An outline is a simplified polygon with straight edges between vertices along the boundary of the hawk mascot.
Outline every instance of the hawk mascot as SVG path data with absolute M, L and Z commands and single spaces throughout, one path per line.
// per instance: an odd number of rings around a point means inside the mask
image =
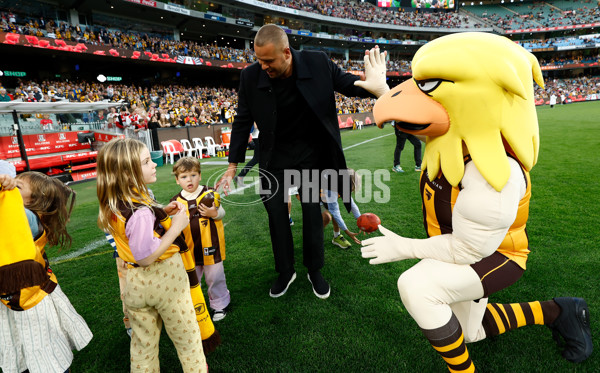
M 488 303 L 490 295 L 515 283 L 524 273 L 529 250 L 526 226 L 531 189 L 529 173 L 537 161 L 539 146 L 538 122 L 535 110 L 533 80 L 542 87 L 544 83 L 538 62 L 533 55 L 507 38 L 486 33 L 470 32 L 440 37 L 419 49 L 412 60 L 413 77 L 380 97 L 373 108 L 378 127 L 390 121 L 400 130 L 427 139 L 420 183 L 424 224 L 429 238 L 413 239 L 402 237 L 380 226 L 383 236 L 363 240 L 362 256 L 374 264 L 410 259 L 422 260 L 403 273 L 397 283 L 402 302 L 434 349 L 442 356 L 451 372 L 476 372 L 465 343 L 481 340 L 526 325 L 536 324 L 549 326 L 556 340 L 564 339 L 563 357 L 572 362 L 581 362 L 590 356 L 593 348 L 589 324 L 589 312 L 586 302 L 580 298 L 555 298 L 551 300 L 508 304 Z

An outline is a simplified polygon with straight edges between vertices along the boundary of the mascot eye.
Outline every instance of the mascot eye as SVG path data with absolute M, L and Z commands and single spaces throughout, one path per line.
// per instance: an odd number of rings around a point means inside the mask
M 441 84 L 443 80 L 439 79 L 423 80 L 416 80 L 415 78 L 415 82 L 416 82 L 418 87 L 423 93 L 427 94 L 433 91 Z

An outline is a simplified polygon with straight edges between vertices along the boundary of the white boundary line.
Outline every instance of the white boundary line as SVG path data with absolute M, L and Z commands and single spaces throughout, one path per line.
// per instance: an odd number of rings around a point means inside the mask
M 344 150 L 344 151 L 364 144 L 387 136 L 394 135 L 394 133 L 390 133 L 388 134 L 382 135 L 377 137 L 366 140 L 359 143 L 348 146 L 342 149 Z M 235 192 L 242 191 L 248 188 L 252 187 L 258 183 L 258 180 L 253 183 L 249 184 L 244 184 L 244 186 L 243 187 L 234 189 L 230 191 L 230 194 L 234 194 Z
M 57 257 L 52 259 L 51 262 L 57 262 L 66 260 L 74 258 L 82 255 L 95 249 L 99 247 L 105 243 L 108 245 L 108 241 L 104 238 L 91 242 L 82 248 L 70 253 Z
M 344 150 L 344 151 L 355 147 L 372 141 L 377 140 L 384 137 L 396 134 L 394 133 L 391 133 L 383 135 L 377 137 L 366 140 L 359 143 L 348 146 L 342 149 Z

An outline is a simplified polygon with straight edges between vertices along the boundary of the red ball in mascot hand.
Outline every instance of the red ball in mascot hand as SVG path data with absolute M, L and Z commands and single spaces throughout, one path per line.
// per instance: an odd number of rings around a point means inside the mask
M 380 218 L 376 215 L 372 213 L 363 213 L 357 220 L 357 225 L 360 230 L 369 233 L 376 231 L 381 223 Z

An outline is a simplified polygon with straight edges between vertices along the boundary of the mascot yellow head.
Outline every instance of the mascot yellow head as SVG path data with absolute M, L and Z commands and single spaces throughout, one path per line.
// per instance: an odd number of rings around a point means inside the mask
M 427 169 L 429 177 L 432 181 L 440 171 L 453 186 L 457 186 L 464 174 L 464 155 L 469 153 L 482 176 L 498 191 L 504 187 L 510 174 L 507 152 L 513 154 L 528 172 L 537 162 L 539 143 L 538 118 L 535 110 L 533 80 L 543 87 L 543 79 L 537 59 L 523 48 L 505 37 L 479 32 L 470 32 L 443 36 L 419 48 L 412 61 L 413 78 L 401 84 L 379 98 L 374 107 L 374 117 L 380 128 L 385 122 L 394 121 L 397 128 L 408 133 L 427 136 L 423 167 Z

